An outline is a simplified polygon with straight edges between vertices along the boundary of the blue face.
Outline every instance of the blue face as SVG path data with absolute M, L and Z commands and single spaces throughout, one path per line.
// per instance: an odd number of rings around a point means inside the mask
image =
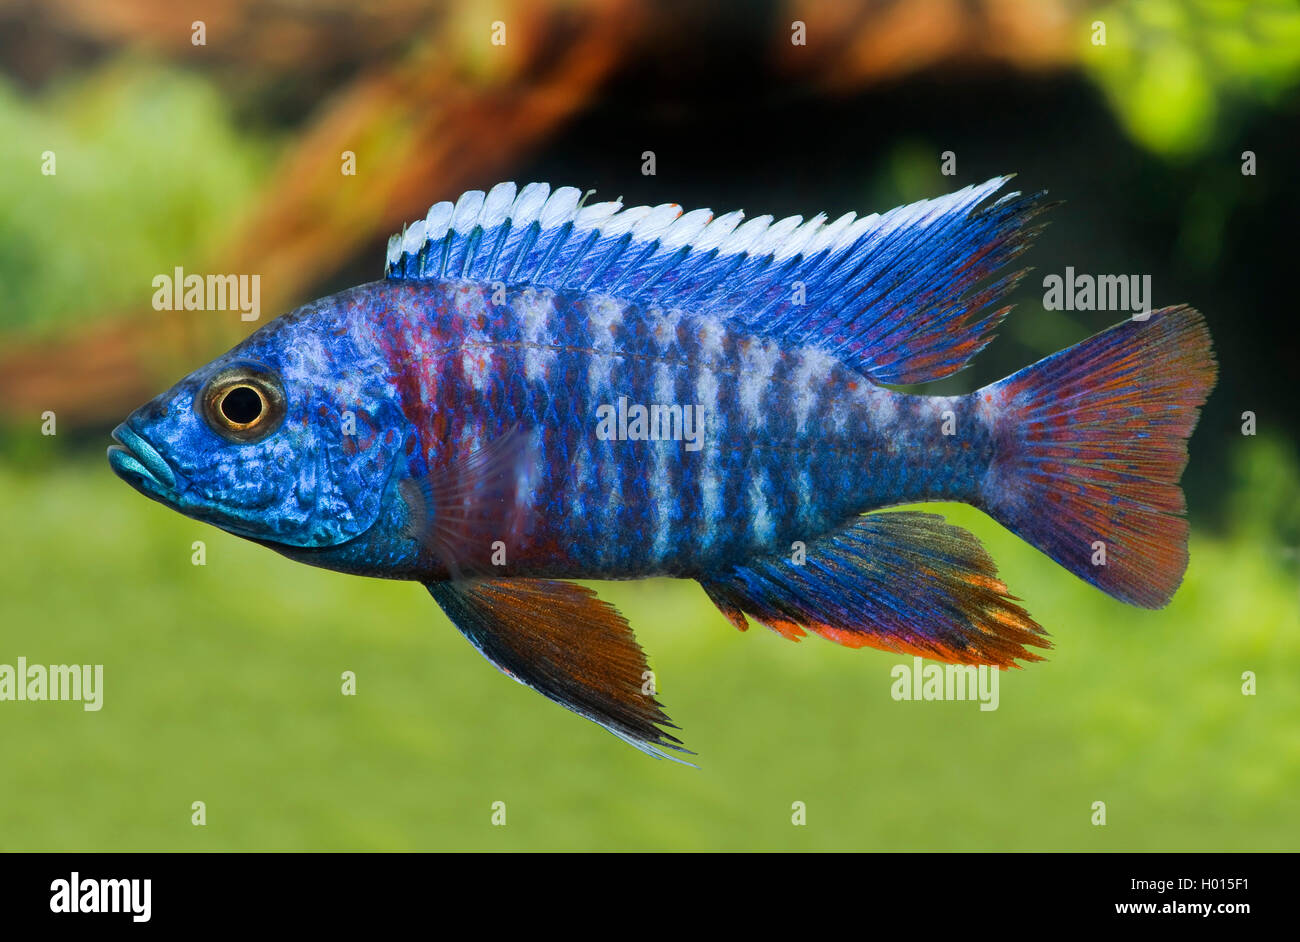
M 374 363 L 358 363 L 359 346 L 368 351 L 370 344 L 346 331 L 319 331 L 316 323 L 326 317 L 336 326 L 339 317 L 327 298 L 266 326 L 232 351 L 196 371 L 134 413 L 114 431 L 108 457 L 114 472 L 142 493 L 185 514 L 243 537 L 299 548 L 326 548 L 351 540 L 369 529 L 379 516 L 381 499 L 405 442 L 406 424 L 382 375 L 374 376 Z

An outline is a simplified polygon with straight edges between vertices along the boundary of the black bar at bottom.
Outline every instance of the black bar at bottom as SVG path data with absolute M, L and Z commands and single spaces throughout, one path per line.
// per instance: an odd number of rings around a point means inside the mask
M 863 920 L 864 933 L 876 916 L 931 931 L 949 924 L 962 929 L 983 916 L 1040 927 L 1105 925 L 1182 930 L 1196 923 L 1225 931 L 1285 918 L 1293 902 L 1294 855 L 1200 854 L 994 854 L 675 855 L 528 855 L 239 854 L 11 854 L 0 856 L 0 906 L 6 929 L 29 925 L 146 930 L 150 927 L 219 929 L 283 925 L 294 929 L 372 927 L 394 920 L 427 919 L 435 932 L 445 913 L 496 927 L 515 918 L 536 928 L 538 919 L 555 920 L 552 929 L 587 922 L 609 908 L 625 913 L 627 932 L 644 920 L 655 920 L 645 931 L 672 931 L 658 920 L 683 913 L 715 914 L 732 929 L 781 909 L 810 928 L 835 914 Z

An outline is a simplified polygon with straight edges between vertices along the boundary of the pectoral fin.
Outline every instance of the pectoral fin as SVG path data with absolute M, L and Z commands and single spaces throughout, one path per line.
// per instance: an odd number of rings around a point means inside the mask
M 524 525 L 524 509 L 519 499 L 519 487 L 525 469 L 536 463 L 531 458 L 532 436 L 515 425 L 480 447 L 455 457 L 421 478 L 405 478 L 397 485 L 408 510 L 408 535 L 417 540 L 452 579 L 470 578 L 501 570 L 490 562 L 493 546 L 497 541 L 512 549 L 518 545 Z
M 657 758 L 673 758 L 658 747 L 689 753 L 677 739 L 659 727 L 676 728 L 663 711 L 647 681 L 648 665 L 631 629 L 618 611 L 584 587 L 560 581 L 483 579 L 426 583 L 426 587 L 454 624 L 483 655 L 502 672 L 574 712 L 591 719 L 631 745 Z

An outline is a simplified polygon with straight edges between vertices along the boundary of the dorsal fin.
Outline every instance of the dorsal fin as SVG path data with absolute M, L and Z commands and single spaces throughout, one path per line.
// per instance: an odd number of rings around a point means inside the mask
M 851 212 L 828 224 L 824 213 L 811 219 L 759 217 L 741 224 L 741 211 L 714 218 L 709 209 L 684 213 L 677 204 L 625 208 L 617 201 L 579 207 L 580 190 L 534 183 L 519 189 L 511 182 L 432 206 L 427 216 L 390 240 L 385 274 L 388 279 L 468 278 L 600 292 L 638 303 L 710 311 L 739 319 L 749 331 L 791 343 L 816 345 L 879 382 L 906 384 L 941 378 L 960 370 L 986 343 L 1008 309 L 987 310 L 1009 291 L 1023 271 L 984 282 L 1022 252 L 1038 229 L 1028 222 L 1043 207 L 1037 196 L 1010 193 L 986 203 L 1010 178 L 1001 177 L 942 196 L 860 218 Z

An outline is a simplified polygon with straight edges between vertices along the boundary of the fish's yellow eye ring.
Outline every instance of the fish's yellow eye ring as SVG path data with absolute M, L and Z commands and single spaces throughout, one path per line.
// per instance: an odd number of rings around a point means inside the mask
M 268 372 L 253 365 L 243 364 L 225 368 L 209 380 L 200 397 L 202 415 L 213 431 L 232 442 L 249 443 L 261 440 L 276 430 L 283 422 L 286 411 L 286 401 L 280 381 Z

